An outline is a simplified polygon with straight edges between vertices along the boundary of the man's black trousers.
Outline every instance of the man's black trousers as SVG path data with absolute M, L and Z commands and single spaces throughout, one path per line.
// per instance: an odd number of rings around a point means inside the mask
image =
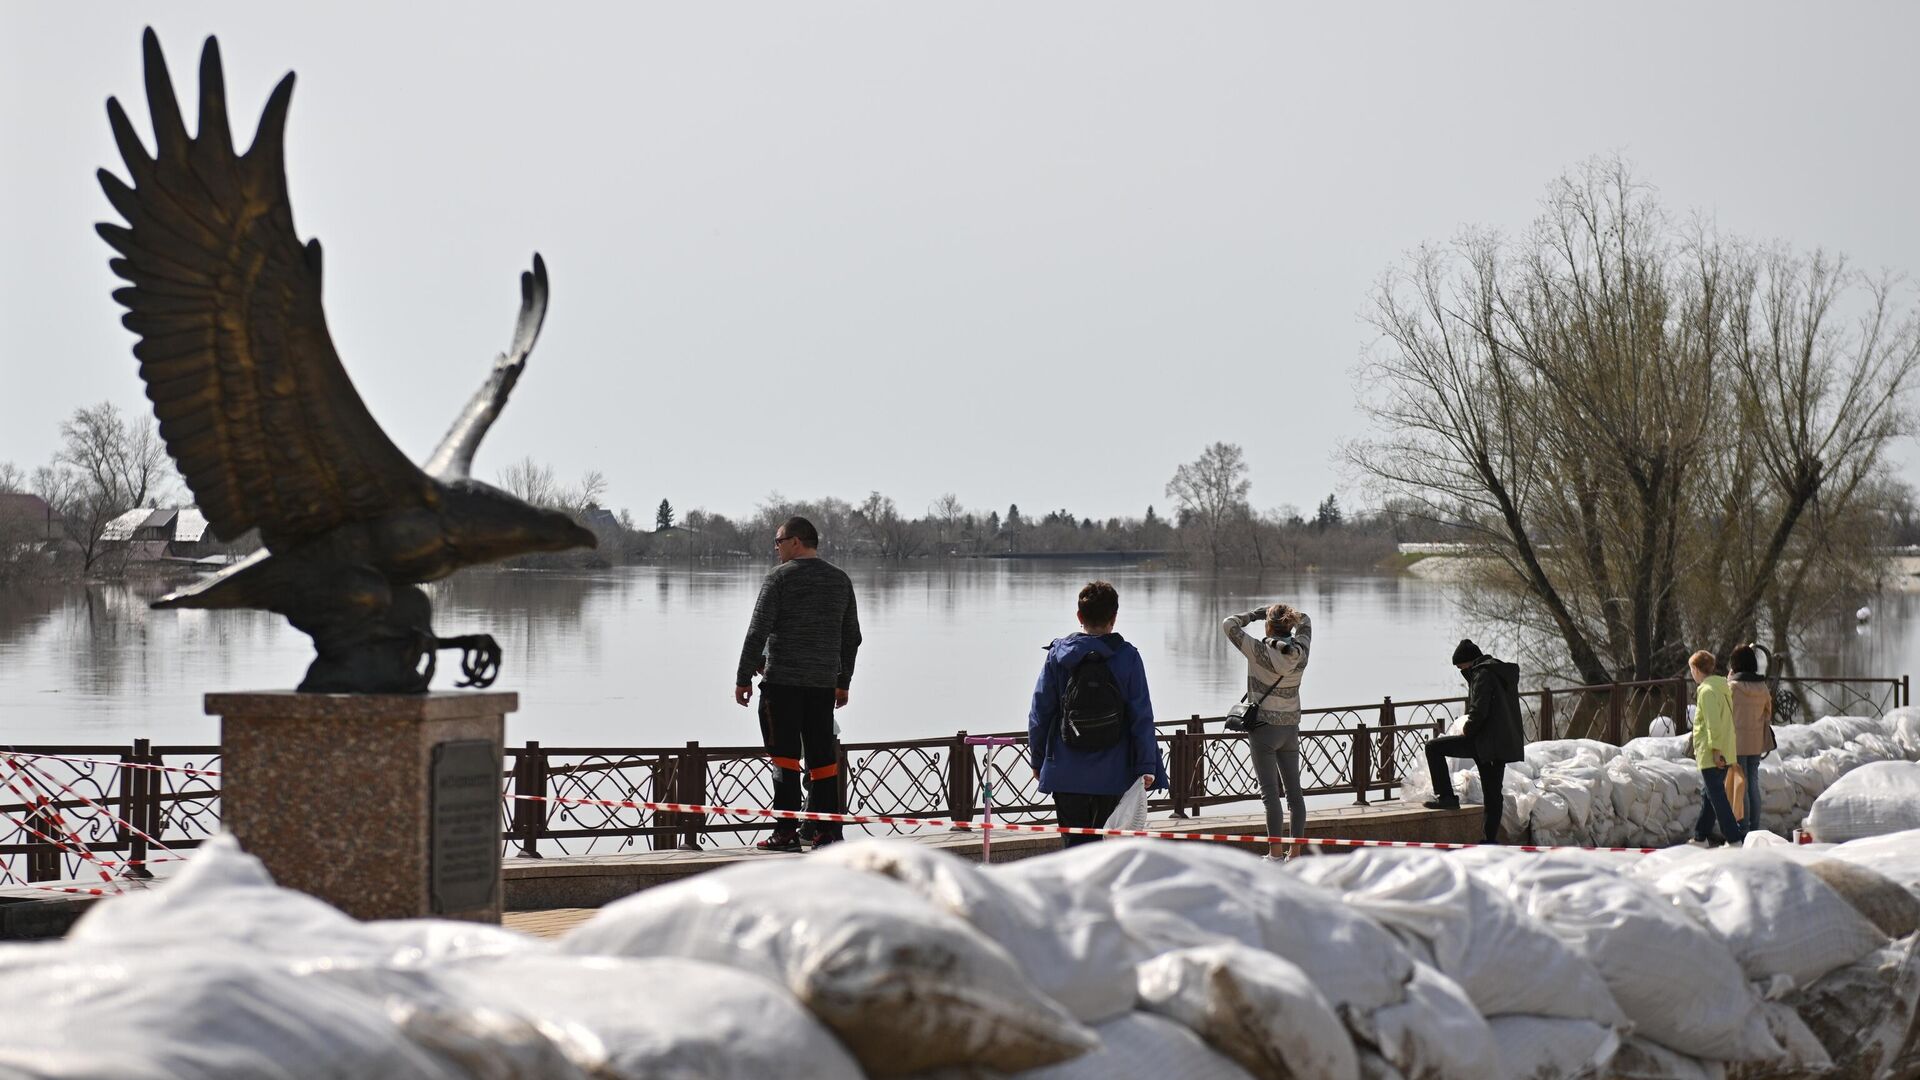
M 843 808 L 838 745 L 834 730 L 834 689 L 828 688 L 788 686 L 762 683 L 761 719 L 765 744 L 775 768 L 773 809 L 802 810 L 801 779 L 803 771 L 807 777 L 806 811 L 838 814 Z M 843 833 L 841 823 L 817 822 L 809 831 L 822 838 L 839 839 Z M 798 828 L 794 821 L 780 821 L 774 825 L 776 833 L 792 834 Z
M 1475 761 L 1481 782 L 1484 804 L 1484 839 L 1486 843 L 1497 843 L 1503 804 L 1503 787 L 1505 762 L 1480 758 L 1476 738 L 1464 735 L 1439 737 L 1430 741 L 1425 749 L 1435 796 L 1444 799 L 1456 798 L 1446 762 L 1447 758 L 1469 758 Z
M 1117 807 L 1123 796 L 1070 793 L 1061 792 L 1053 795 L 1056 808 L 1057 824 L 1062 827 L 1101 828 Z M 1101 840 L 1101 836 L 1068 834 L 1062 836 L 1063 846 L 1070 847 Z

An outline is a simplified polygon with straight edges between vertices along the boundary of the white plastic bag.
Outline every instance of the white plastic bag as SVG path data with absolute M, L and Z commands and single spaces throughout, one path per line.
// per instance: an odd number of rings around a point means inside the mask
M 1098 1045 L 1094 1051 L 1074 1060 L 1019 1075 L 1019 1080 L 1232 1080 L 1253 1080 L 1246 1071 L 1210 1047 L 1186 1027 L 1151 1013 L 1132 1012 L 1097 1027 Z
M 1111 830 L 1140 831 L 1145 830 L 1147 825 L 1147 791 L 1141 783 L 1133 783 L 1127 790 L 1116 807 L 1103 824 L 1103 828 Z
M 1357 1080 L 1359 1073 L 1353 1043 L 1330 1005 L 1301 968 L 1271 953 L 1235 944 L 1173 951 L 1143 963 L 1137 972 L 1140 1008 L 1182 1023 L 1215 1049 L 1257 1076 L 1284 1076 L 1297 1080 Z
M 899 884 L 821 861 L 781 860 L 734 866 L 647 890 L 610 905 L 562 939 L 561 951 L 575 955 L 678 956 L 720 963 L 767 977 L 786 987 L 834 1031 L 872 1076 L 897 1076 L 948 1065 L 969 1064 L 1015 1072 L 1065 1060 L 1091 1049 L 1094 1039 L 1063 1007 L 1039 994 L 1004 950 L 962 921 Z

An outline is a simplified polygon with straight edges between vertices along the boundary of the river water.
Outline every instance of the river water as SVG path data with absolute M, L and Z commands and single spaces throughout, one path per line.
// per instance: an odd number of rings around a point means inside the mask
M 1223 615 L 1272 601 L 1292 602 L 1314 616 L 1315 648 L 1303 695 L 1308 707 L 1459 694 L 1462 684 L 1446 658 L 1463 631 L 1448 586 L 1407 576 L 1330 574 L 1256 576 L 1036 561 L 975 561 L 921 564 L 852 564 L 864 634 L 849 707 L 840 713 L 845 739 L 863 741 L 1020 729 L 1045 643 L 1074 629 L 1075 592 L 1091 576 L 1111 579 L 1122 593 L 1118 630 L 1142 650 L 1158 715 L 1220 714 L 1239 694 L 1245 670 L 1217 626 Z M 498 688 L 520 692 L 522 708 L 507 722 L 510 741 L 537 739 L 550 746 L 757 743 L 754 718 L 731 702 L 734 665 L 765 564 L 638 566 L 588 573 L 475 571 L 434 588 L 438 633 L 492 633 L 506 652 Z M 204 692 L 292 687 L 312 656 L 309 641 L 276 616 L 257 612 L 156 612 L 145 607 L 160 585 L 126 583 L 0 594 L 0 743 L 216 742 L 219 726 L 200 706 Z M 1920 667 L 1920 594 L 1877 597 L 1871 624 L 1827 627 L 1801 670 L 1826 674 L 1896 675 Z M 457 654 L 444 654 L 438 688 L 450 687 Z

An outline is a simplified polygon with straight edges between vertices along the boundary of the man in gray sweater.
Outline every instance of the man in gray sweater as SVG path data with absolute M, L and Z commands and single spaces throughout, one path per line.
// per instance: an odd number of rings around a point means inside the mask
M 765 725 L 768 751 L 776 770 L 773 809 L 800 810 L 803 761 L 807 779 L 807 808 L 815 812 L 838 813 L 842 808 L 840 768 L 833 710 L 846 705 L 860 636 L 853 586 L 847 574 L 818 556 L 819 533 L 807 519 L 795 516 L 780 525 L 773 540 L 780 563 L 766 578 L 758 597 L 736 671 L 735 700 L 741 707 L 751 704 L 753 675 L 764 665 Z M 801 845 L 797 823 L 781 819 L 757 846 L 764 851 L 798 851 Z M 841 824 L 821 822 L 814 833 L 816 847 L 841 839 Z

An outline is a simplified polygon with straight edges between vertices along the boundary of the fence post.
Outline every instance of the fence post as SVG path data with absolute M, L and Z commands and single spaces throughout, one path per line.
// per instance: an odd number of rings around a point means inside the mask
M 697 740 L 688 742 L 679 762 L 676 779 L 676 802 L 705 805 L 707 795 L 706 754 Z M 705 814 L 690 814 L 683 816 L 681 850 L 701 850 L 701 839 L 707 824 Z
M 1397 719 L 1391 697 L 1387 696 L 1383 698 L 1380 714 L 1379 725 L 1381 729 L 1381 765 L 1380 780 L 1391 787 L 1398 780 L 1396 754 L 1398 742 L 1397 733 L 1390 729 L 1397 727 Z
M 116 825 L 116 831 L 124 835 L 127 843 L 127 865 L 123 876 L 135 879 L 149 879 L 153 876 L 146 863 L 150 857 L 148 841 L 140 834 L 156 835 L 158 776 L 150 769 L 130 768 L 124 770 L 121 779 L 122 806 L 121 813 L 122 823 Z M 127 762 L 145 764 L 154 763 L 150 739 L 134 739 Z
M 1685 676 L 1674 678 L 1675 732 L 1680 733 L 1691 730 L 1691 725 L 1687 719 L 1687 708 L 1689 696 L 1689 681 Z
M 966 743 L 968 732 L 962 729 L 954 737 L 949 750 L 947 794 L 949 819 L 956 822 L 972 821 L 976 798 L 976 767 L 973 755 L 973 748 Z M 993 748 L 988 747 L 988 783 L 991 782 L 991 754 Z
M 1187 810 L 1187 817 L 1196 817 L 1200 815 L 1199 799 L 1206 795 L 1208 780 L 1205 769 L 1206 754 L 1205 726 L 1200 714 L 1191 714 L 1186 724 L 1188 739 L 1187 765 L 1185 778 Z
M 1180 730 L 1173 733 L 1169 745 L 1167 766 L 1170 789 L 1169 794 L 1172 816 L 1178 820 L 1188 817 L 1188 806 L 1191 796 L 1191 782 L 1193 746 L 1193 736 L 1188 731 Z
M 659 802 L 672 801 L 679 790 L 678 759 L 664 750 L 653 762 L 650 792 L 646 801 Z M 648 830 L 649 846 L 652 850 L 672 850 L 676 844 L 678 815 L 659 811 L 650 811 L 653 826 Z
M 1356 794 L 1355 805 L 1367 806 L 1367 791 L 1371 781 L 1371 741 L 1366 724 L 1357 724 L 1351 735 L 1351 762 L 1352 780 Z
M 1606 734 L 1608 743 L 1617 746 L 1621 745 L 1621 723 L 1622 719 L 1621 702 L 1621 689 L 1619 683 L 1615 682 L 1610 684 L 1608 693 Z
M 31 833 L 26 837 L 28 882 L 55 880 L 61 878 L 61 849 L 57 844 Z M 58 836 L 58 829 L 49 821 L 48 800 L 45 796 L 36 796 L 32 807 L 26 810 L 25 819 L 36 831 L 49 837 Z
M 1911 698 L 1910 675 L 1902 675 L 1901 680 L 1903 705 L 1910 707 L 1912 704 Z
M 545 756 L 537 740 L 528 740 L 523 751 L 517 757 L 514 774 L 513 792 L 516 798 L 513 804 L 512 829 L 520 847 L 519 856 L 527 858 L 541 858 L 536 844 L 547 814 L 549 791 Z
M 1552 692 L 1543 686 L 1540 691 L 1540 703 L 1537 713 L 1536 732 L 1535 741 L 1547 741 L 1555 738 L 1554 708 Z

